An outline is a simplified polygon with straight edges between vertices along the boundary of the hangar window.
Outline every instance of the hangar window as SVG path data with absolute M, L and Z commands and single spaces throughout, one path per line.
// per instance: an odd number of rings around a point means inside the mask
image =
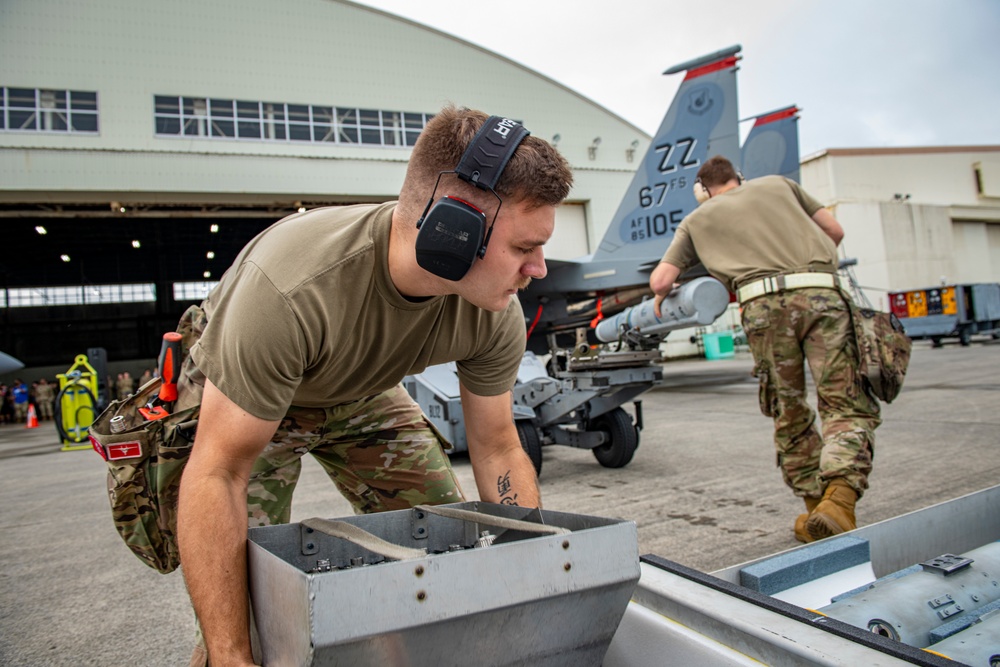
M 286 114 L 284 105 L 271 103 L 262 103 L 262 139 L 283 140 L 287 138 Z
M 354 144 L 359 143 L 358 109 L 338 108 L 337 112 L 338 126 L 338 142 Z
M 262 139 L 262 124 L 263 120 L 262 103 L 258 102 L 240 101 L 236 101 L 237 131 L 237 136 L 241 138 L 254 139 Z
M 381 131 L 381 113 L 377 110 L 361 109 L 359 112 L 359 125 L 361 133 L 361 143 L 368 144 L 380 145 L 384 143 Z
M 175 135 L 180 134 L 181 120 L 179 109 L 179 98 L 173 98 L 157 96 L 155 100 L 155 134 L 171 134 Z
M 287 108 L 288 120 L 288 139 L 298 141 L 312 141 L 311 118 L 310 107 L 306 105 L 290 105 L 279 105 Z
M 382 140 L 385 145 L 405 145 L 403 139 L 401 132 L 401 120 L 402 114 L 398 112 L 388 112 L 383 112 L 380 124 L 382 132 Z
M 79 285 L 67 286 L 14 288 L 8 289 L 6 306 L 11 308 L 22 307 L 130 303 L 155 302 L 155 285 L 151 283 L 139 284 L 93 285 Z
M 211 136 L 216 137 L 235 137 L 234 112 L 234 100 L 221 100 L 213 99 L 209 101 L 209 112 Z
M 98 133 L 97 92 L 3 87 L 0 90 L 0 130 L 63 133 Z
M 334 128 L 334 107 L 312 106 L 312 135 L 313 141 L 320 142 L 331 142 L 335 141 Z
M 208 136 L 208 108 L 206 99 L 194 98 L 182 98 L 182 103 L 181 108 L 182 116 L 183 134 L 189 136 Z
M 413 146 L 432 114 L 314 105 L 156 95 L 154 101 L 154 126 L 156 136 L 193 136 L 226 139 L 277 141 L 295 141 L 352 145 L 358 144 L 380 146 Z
M 206 281 L 204 282 L 183 282 L 173 283 L 173 296 L 175 301 L 192 301 L 199 302 L 208 296 L 209 292 L 218 284 L 218 281 Z
M 423 114 L 417 114 L 408 112 L 403 114 L 403 121 L 404 139 L 405 145 L 410 146 L 414 145 L 421 131 L 430 117 Z

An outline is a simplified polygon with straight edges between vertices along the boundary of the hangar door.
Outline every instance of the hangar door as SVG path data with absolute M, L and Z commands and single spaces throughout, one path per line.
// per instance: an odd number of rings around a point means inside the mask
M 950 280 L 960 282 L 1000 282 L 1000 224 L 987 222 L 954 220 L 952 226 L 955 274 Z
M 544 248 L 545 257 L 553 259 L 572 259 L 591 253 L 587 229 L 585 211 L 585 205 L 577 203 L 564 203 L 557 208 L 554 234 Z

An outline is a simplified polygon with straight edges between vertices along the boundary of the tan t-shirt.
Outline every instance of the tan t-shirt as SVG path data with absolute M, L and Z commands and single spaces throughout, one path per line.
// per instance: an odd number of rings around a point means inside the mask
M 709 272 L 735 292 L 737 287 L 753 280 L 781 273 L 814 271 L 835 272 L 837 268 L 836 245 L 810 217 L 823 206 L 793 181 L 780 176 L 767 176 L 751 180 L 702 204 L 683 220 L 662 260 L 685 270 L 701 261 Z
M 243 250 L 204 303 L 209 325 L 190 353 L 200 370 L 232 401 L 260 419 L 281 419 L 289 406 L 328 407 L 369 396 L 397 385 L 405 375 L 420 372 L 429 366 L 456 360 L 460 380 L 471 392 L 485 396 L 502 394 L 513 387 L 525 345 L 525 323 L 520 305 L 515 298 L 504 311 L 492 314 L 456 296 L 436 297 L 418 302 L 409 301 L 395 289 L 388 272 L 388 242 L 394 203 L 318 209 L 284 218 L 257 236 Z

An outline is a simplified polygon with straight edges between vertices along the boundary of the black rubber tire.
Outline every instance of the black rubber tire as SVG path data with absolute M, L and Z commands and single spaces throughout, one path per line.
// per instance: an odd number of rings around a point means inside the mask
M 602 466 L 610 468 L 620 468 L 626 466 L 632 459 L 639 443 L 639 436 L 630 416 L 623 408 L 618 407 L 592 421 L 589 430 L 602 431 L 609 436 L 610 442 L 597 447 L 592 450 L 595 457 Z
M 971 332 L 969 328 L 966 327 L 961 329 L 959 333 L 960 345 L 964 347 L 965 346 L 969 346 L 971 341 Z
M 534 423 L 528 420 L 517 420 L 515 424 L 522 447 L 529 457 L 537 474 L 539 477 L 542 469 L 542 448 L 541 435 Z

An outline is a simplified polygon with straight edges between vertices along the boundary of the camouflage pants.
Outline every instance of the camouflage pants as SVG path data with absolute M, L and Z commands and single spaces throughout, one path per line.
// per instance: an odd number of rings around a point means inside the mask
M 832 478 L 843 477 L 860 496 L 867 487 L 872 466 L 874 431 L 881 422 L 879 402 L 863 389 L 858 370 L 858 354 L 847 303 L 838 291 L 826 288 L 806 288 L 762 296 L 743 305 L 742 320 L 755 362 L 754 374 L 760 379 L 760 411 L 774 419 L 777 460 L 785 481 L 797 496 L 819 498 Z M 822 433 L 817 429 L 815 412 L 807 402 L 804 362 L 808 364 L 816 389 Z
M 292 495 L 301 470 L 301 457 L 307 453 L 314 457 L 358 514 L 408 508 L 418 504 L 438 504 L 464 501 L 464 497 L 443 447 L 443 440 L 402 386 L 398 385 L 390 390 L 350 403 L 322 408 L 290 407 L 273 437 L 255 463 L 250 476 L 248 490 L 248 524 L 252 527 L 290 522 Z M 179 380 L 177 410 L 199 402 L 205 378 L 186 354 L 208 323 L 200 307 L 191 307 L 182 318 L 177 330 L 182 334 L 185 359 Z
M 53 400 L 42 400 L 37 402 L 39 410 L 39 418 L 46 419 L 53 419 Z
M 421 410 L 400 384 L 388 391 L 348 404 L 326 408 L 290 407 L 274 436 L 254 465 L 248 488 L 248 513 L 251 527 L 290 521 L 291 496 L 301 468 L 301 456 L 308 452 L 317 460 L 345 498 L 350 501 L 357 514 L 410 508 L 415 505 L 461 502 L 464 497 L 437 434 L 430 427 Z

